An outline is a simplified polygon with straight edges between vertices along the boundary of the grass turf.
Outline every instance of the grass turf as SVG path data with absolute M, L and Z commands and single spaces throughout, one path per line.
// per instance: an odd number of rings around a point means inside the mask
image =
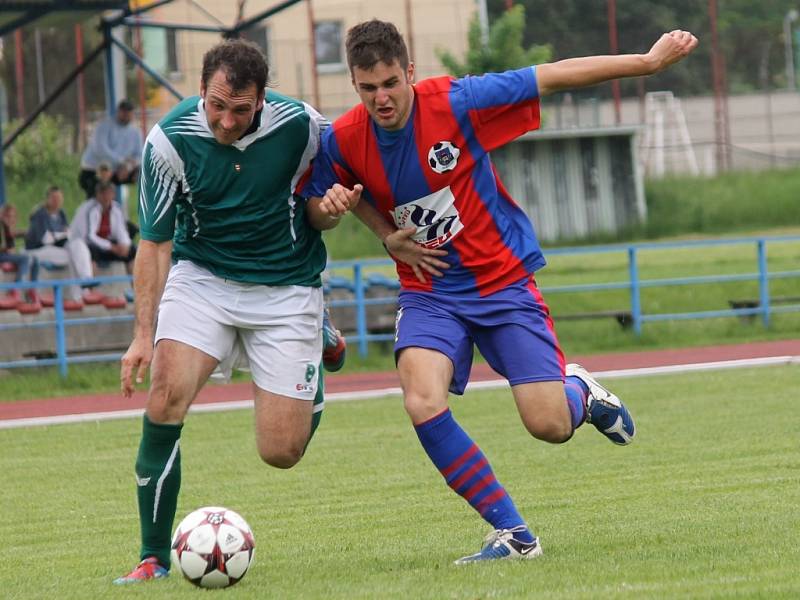
M 457 418 L 480 445 L 542 542 L 546 554 L 537 560 L 454 567 L 452 560 L 477 549 L 488 526 L 447 487 L 422 452 L 397 398 L 330 404 L 305 459 L 291 471 L 281 471 L 261 465 L 256 456 L 251 411 L 190 415 L 182 437 L 183 483 L 177 518 L 202 505 L 221 504 L 240 512 L 254 528 L 257 548 L 255 566 L 241 583 L 224 593 L 227 598 L 611 598 L 797 598 L 799 594 L 797 518 L 800 495 L 794 393 L 798 367 L 788 366 L 619 380 L 611 383 L 636 415 L 639 432 L 632 448 L 616 448 L 587 425 L 567 445 L 551 446 L 531 439 L 523 430 L 507 390 L 470 393 L 452 403 Z M 110 581 L 136 563 L 138 531 L 133 468 L 141 421 L 130 420 L 0 431 L 4 562 L 0 580 L 3 598 L 196 598 L 199 591 L 179 577 L 118 589 Z

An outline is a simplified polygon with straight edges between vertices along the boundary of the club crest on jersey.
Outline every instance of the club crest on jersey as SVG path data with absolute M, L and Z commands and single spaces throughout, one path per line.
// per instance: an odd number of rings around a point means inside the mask
M 460 151 L 451 141 L 439 141 L 430 148 L 428 155 L 428 162 L 431 169 L 435 172 L 440 174 L 452 170 L 456 167 Z

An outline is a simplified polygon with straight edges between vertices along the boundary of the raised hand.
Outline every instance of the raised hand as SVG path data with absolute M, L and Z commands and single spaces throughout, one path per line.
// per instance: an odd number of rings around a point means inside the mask
M 663 34 L 657 42 L 652 46 L 646 57 L 655 65 L 655 72 L 661 71 L 678 62 L 690 54 L 698 46 L 698 39 L 688 31 L 674 30 L 670 32 Z

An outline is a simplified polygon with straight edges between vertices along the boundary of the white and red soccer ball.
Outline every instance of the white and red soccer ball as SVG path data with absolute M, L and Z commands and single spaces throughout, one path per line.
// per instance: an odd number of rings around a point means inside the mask
M 255 545 L 253 533 L 245 520 L 237 513 L 223 507 L 204 507 L 192 512 L 181 521 L 173 534 L 171 555 L 172 563 L 192 584 L 205 588 L 223 588 L 233 585 L 242 579 L 253 562 Z

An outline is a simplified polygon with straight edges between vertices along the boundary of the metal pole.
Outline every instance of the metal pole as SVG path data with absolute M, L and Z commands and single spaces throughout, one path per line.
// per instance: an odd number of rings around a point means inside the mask
M 55 320 L 56 352 L 59 368 L 59 373 L 62 378 L 66 378 L 68 371 L 67 362 L 68 358 L 67 353 L 63 301 L 63 286 L 57 284 L 54 288 L 54 302 Z
M 140 65 L 137 69 L 137 82 L 139 99 L 140 113 L 140 124 L 143 138 L 146 138 L 148 133 L 146 95 L 146 90 L 144 76 L 144 71 Z M 141 27 L 134 27 L 134 38 L 135 50 L 140 59 L 144 60 L 141 31 Z M 137 22 L 141 20 L 140 16 L 135 17 Z
M 23 46 L 22 29 L 18 29 L 14 32 L 15 54 L 15 79 L 17 90 L 16 98 L 17 102 L 17 117 L 20 119 L 24 118 L 25 114 L 24 75 Z
M 37 27 L 34 31 L 35 52 L 37 76 L 37 80 L 38 98 L 40 104 L 45 100 L 45 87 L 43 69 L 43 62 L 40 30 Z
M 85 148 L 86 142 L 86 114 L 85 85 L 83 71 L 78 74 L 77 81 L 78 121 L 79 125 L 78 138 L 81 149 Z M 82 29 L 80 24 L 74 25 L 75 39 L 76 65 L 83 64 L 83 42 Z
M 794 58 L 792 32 L 792 24 L 800 15 L 797 9 L 791 9 L 786 14 L 783 21 L 783 29 L 786 67 L 787 85 L 789 90 L 796 91 L 796 74 L 794 62 Z
M 629 269 L 631 312 L 634 332 L 637 337 L 641 335 L 642 328 L 641 299 L 641 291 L 640 287 L 638 267 L 636 247 L 631 245 L 628 249 Z
M 766 329 L 770 324 L 770 302 L 767 255 L 766 244 L 766 240 L 760 238 L 757 243 L 758 266 L 759 272 L 759 302 L 762 313 L 761 316 L 763 325 Z
M 103 26 L 103 32 L 105 51 L 106 105 L 106 112 L 108 116 L 113 118 L 115 111 L 116 100 L 115 81 L 113 48 L 111 30 L 106 23 Z
M 413 13 L 411 0 L 405 0 L 406 34 L 406 38 L 410 59 L 413 63 L 415 59 L 413 25 Z
M 318 110 L 322 111 L 320 100 L 318 73 L 316 45 L 316 36 L 315 21 L 312 0 L 306 0 L 309 29 L 310 41 L 311 75 L 312 93 L 314 107 Z
M 365 297 L 364 283 L 362 277 L 362 265 L 356 262 L 353 267 L 354 294 L 356 303 L 356 324 L 357 334 L 359 341 L 359 355 L 363 357 L 367 356 L 368 351 L 366 317 L 366 308 L 364 303 Z
M 616 0 L 607 0 L 607 7 L 610 50 L 612 55 L 618 54 L 618 36 L 616 18 Z M 611 82 L 614 104 L 615 122 L 618 126 L 621 122 L 621 96 L 620 83 L 618 79 L 614 79 Z
M 4 170 L 2 156 L 3 153 L 1 149 L 2 149 L 2 111 L 0 111 L 0 206 L 4 205 L 6 200 L 5 191 L 5 185 Z
M 715 131 L 718 170 L 725 171 L 730 167 L 730 136 L 729 129 L 724 60 L 720 52 L 719 45 L 717 23 L 717 0 L 709 0 L 709 17 L 711 26 L 712 42 L 711 57 L 714 89 Z
M 485 47 L 488 46 L 489 38 L 489 25 L 488 10 L 486 0 L 477 0 L 478 10 L 478 17 L 480 25 L 482 45 Z

